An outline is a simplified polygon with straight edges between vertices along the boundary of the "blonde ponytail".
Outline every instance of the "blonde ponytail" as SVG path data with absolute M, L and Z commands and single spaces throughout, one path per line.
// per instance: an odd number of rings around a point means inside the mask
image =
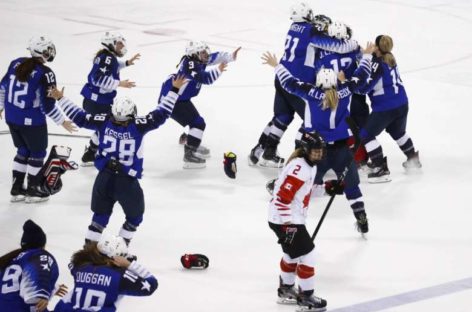
M 286 165 L 291 161 L 296 158 L 302 157 L 304 156 L 304 152 L 303 148 L 298 148 L 294 150 L 288 159 L 286 163 Z
M 339 101 L 338 93 L 336 88 L 333 88 L 325 90 L 325 96 L 322 103 L 322 110 L 325 110 L 329 108 L 329 109 L 334 110 L 336 109 Z
M 381 58 L 382 58 L 383 62 L 387 63 L 390 67 L 395 67 L 397 63 L 396 64 L 396 60 L 394 56 L 391 52 L 393 48 L 393 41 L 391 37 L 387 35 L 383 35 L 378 42 L 378 46 L 379 50 L 382 54 Z

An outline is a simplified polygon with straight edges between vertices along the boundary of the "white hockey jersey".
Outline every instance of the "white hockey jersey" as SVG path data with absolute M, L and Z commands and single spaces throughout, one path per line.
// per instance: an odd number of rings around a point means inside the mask
M 276 224 L 283 224 L 287 222 L 294 224 L 305 224 L 306 217 L 314 181 L 317 170 L 316 166 L 311 166 L 306 162 L 304 158 L 300 157 L 292 160 L 285 166 L 275 183 L 273 197 L 269 204 L 269 222 Z

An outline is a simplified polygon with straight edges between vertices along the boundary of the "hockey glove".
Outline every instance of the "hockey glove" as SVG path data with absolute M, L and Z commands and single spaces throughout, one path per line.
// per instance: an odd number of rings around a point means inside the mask
M 275 186 L 276 179 L 275 179 L 268 181 L 266 184 L 266 190 L 270 193 L 268 194 L 273 195 L 273 193 Z
M 279 243 L 283 244 L 290 245 L 292 244 L 296 234 L 298 230 L 296 226 L 292 225 L 283 225 L 282 228 L 284 234 L 283 235 L 279 240 Z
M 343 194 L 345 186 L 345 185 L 344 181 L 340 182 L 337 180 L 330 180 L 325 182 L 325 189 L 326 193 L 330 196 Z
M 184 268 L 188 269 L 195 268 L 206 269 L 209 265 L 209 259 L 205 255 L 199 254 L 186 254 L 181 257 L 181 262 Z
M 235 179 L 236 177 L 237 168 L 236 163 L 237 155 L 232 152 L 228 152 L 224 154 L 224 162 L 223 160 L 224 167 L 224 171 L 227 176 L 232 179 Z

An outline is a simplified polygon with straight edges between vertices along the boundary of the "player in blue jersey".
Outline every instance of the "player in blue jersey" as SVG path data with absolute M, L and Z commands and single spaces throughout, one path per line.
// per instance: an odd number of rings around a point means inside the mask
M 368 44 L 359 67 L 353 74 L 350 80 L 346 80 L 346 83 L 338 84 L 337 74 L 331 69 L 322 69 L 317 73 L 315 85 L 303 82 L 291 75 L 284 65 L 278 63 L 274 55 L 267 53 L 263 56 L 264 63 L 275 67 L 277 76 L 284 89 L 303 98 L 308 102 L 304 121 L 305 131 L 316 131 L 324 140 L 327 144 L 327 157 L 318 163 L 315 184 L 322 184 L 325 173 L 331 169 L 339 176 L 348 168 L 344 182 L 345 186 L 340 184 L 335 186 L 338 192 L 344 193 L 350 204 L 357 222 L 356 223 L 358 230 L 362 233 L 368 232 L 368 223 L 361 191 L 359 187 L 360 182 L 356 166 L 352 161 L 353 157 L 346 140 L 350 137 L 349 128 L 345 118 L 349 116 L 349 108 L 352 92 L 356 91 L 361 87 L 366 84 L 371 72 L 371 53 L 374 48 L 374 44 Z M 326 187 L 333 188 L 333 184 Z
M 103 235 L 99 242 L 87 245 L 81 250 L 76 252 L 72 257 L 71 263 L 69 266 L 74 279 L 74 289 L 58 302 L 54 310 L 55 312 L 84 311 L 92 311 L 113 312 L 117 310 L 119 301 L 123 295 L 134 296 L 151 296 L 158 286 L 158 281 L 146 268 L 134 261 L 130 263 L 123 255 L 127 254 L 127 247 L 125 242 L 122 237 Z
M 21 240 L 21 248 L 10 252 L 0 258 L 0 311 L 24 312 L 37 311 L 45 311 L 49 301 L 54 293 L 55 286 L 59 273 L 58 266 L 55 259 L 49 252 L 44 249 L 46 244 L 46 236 L 42 229 L 35 223 L 28 219 L 23 226 L 23 234 Z M 63 294 L 63 290 L 59 292 Z
M 120 78 L 120 71 L 125 67 L 133 65 L 140 57 L 139 53 L 135 55 L 130 59 L 125 61 L 119 60 L 125 55 L 127 51 L 125 38 L 120 33 L 106 32 L 101 39 L 102 50 L 97 51 L 92 68 L 87 78 L 87 82 L 82 89 L 81 94 L 84 98 L 83 103 L 83 108 L 87 113 L 94 114 L 110 113 L 111 106 L 116 95 L 118 87 L 127 88 L 131 88 L 135 87 L 135 83 L 127 79 L 122 81 Z M 92 166 L 98 147 L 98 140 L 96 132 L 92 137 L 82 157 L 82 165 L 87 166 Z
M 307 4 L 302 2 L 291 7 L 290 16 L 292 23 L 286 37 L 285 52 L 280 61 L 296 78 L 303 82 L 312 83 L 316 76 L 315 59 L 316 50 L 321 49 L 341 53 L 347 53 L 356 50 L 358 46 L 357 42 L 350 40 L 342 40 L 330 37 L 326 31 L 331 20 L 324 15 L 313 16 L 313 11 Z M 305 109 L 305 101 L 301 98 L 289 93 L 281 87 L 280 82 L 276 76 L 275 81 L 274 116 L 263 131 L 256 146 L 251 151 L 249 158 L 249 165 L 257 165 L 265 167 L 282 167 L 285 160 L 277 155 L 277 147 L 283 134 L 294 118 L 296 112 L 303 121 Z M 301 138 L 302 132 L 301 129 L 297 135 L 297 139 Z
M 386 158 L 383 154 L 382 147 L 375 138 L 384 130 L 395 140 L 400 148 L 407 158 L 403 165 L 406 169 L 415 168 L 421 168 L 421 163 L 419 159 L 419 153 L 414 147 L 412 140 L 406 132 L 407 119 L 408 113 L 408 99 L 399 72 L 395 58 L 391 52 L 393 47 L 393 41 L 391 37 L 386 35 L 378 35 L 375 41 L 376 47 L 372 67 L 372 79 L 363 91 L 368 93 L 370 99 L 372 112 L 368 118 L 366 125 L 361 132 L 367 151 L 372 162 L 372 171 L 368 175 L 368 182 L 373 183 L 387 182 L 391 180 Z
M 214 83 L 221 75 L 225 70 L 228 63 L 236 60 L 240 47 L 236 49 L 233 53 L 223 52 L 219 52 L 211 53 L 207 44 L 200 41 L 191 41 L 187 44 L 185 55 L 181 58 L 176 75 L 182 75 L 188 79 L 188 83 L 179 90 L 179 98 L 172 113 L 171 118 L 178 122 L 183 127 L 189 126 L 189 130 L 184 149 L 184 168 L 188 169 L 195 168 L 204 168 L 206 165 L 206 158 L 210 157 L 210 150 L 200 145 L 206 125 L 204 118 L 199 114 L 191 99 L 198 95 L 201 89 L 202 85 L 209 85 Z M 176 76 L 172 75 L 163 83 L 159 98 L 162 99 L 172 87 L 172 79 Z
M 143 165 L 143 138 L 148 132 L 156 129 L 163 124 L 171 114 L 178 96 L 179 89 L 187 82 L 184 76 L 178 76 L 172 80 L 172 87 L 165 96 L 160 99 L 157 108 L 144 117 L 138 117 L 135 103 L 128 98 L 116 98 L 111 109 L 111 114 L 88 114 L 69 100 L 63 96 L 63 92 L 55 88 L 51 90 L 50 96 L 56 99 L 64 112 L 78 126 L 93 130 L 98 132 L 99 141 L 95 165 L 99 172 L 93 185 L 91 208 L 94 214 L 86 235 L 86 242 L 98 241 L 104 229 L 108 223 L 115 203 L 119 202 L 123 209 L 126 219 L 119 234 L 129 243 L 143 219 L 144 207 L 144 196 L 138 180 L 142 177 Z
M 53 61 L 57 51 L 52 41 L 46 36 L 33 37 L 29 42 L 28 47 L 31 54 L 31 58 L 21 57 L 12 61 L 9 66 L 7 72 L 0 82 L 0 119 L 3 110 L 5 110 L 5 119 L 10 131 L 17 153 L 13 161 L 13 184 L 11 190 L 11 201 L 15 202 L 24 200 L 29 203 L 47 200 L 49 195 L 41 190 L 40 185 L 42 181 L 39 173 L 42 167 L 47 152 L 48 140 L 48 130 L 45 116 L 50 117 L 56 124 L 61 125 L 69 132 L 76 130 L 71 122 L 65 120 L 61 111 L 57 108 L 53 99 L 47 97 L 47 89 L 56 85 L 56 78 L 54 72 L 44 63 Z M 27 173 L 27 188 L 24 190 L 24 182 Z

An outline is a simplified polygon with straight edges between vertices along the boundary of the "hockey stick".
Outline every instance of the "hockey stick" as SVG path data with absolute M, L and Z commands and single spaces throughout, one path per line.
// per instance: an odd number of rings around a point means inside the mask
M 353 134 L 355 140 L 354 147 L 354 155 L 359 148 L 361 144 L 360 132 L 359 129 L 352 118 L 349 115 L 345 120 Z M 311 238 L 313 242 L 314 241 L 326 216 L 331 205 L 335 198 L 336 194 L 332 194 L 330 199 L 313 234 Z M 338 178 L 340 185 L 344 180 L 351 165 L 354 161 L 354 156 L 352 160 L 348 165 L 343 172 Z
M 90 136 L 84 135 L 70 134 L 52 133 L 48 133 L 48 135 L 53 136 L 65 137 L 78 138 L 90 138 Z M 10 131 L 6 130 L 2 131 L 0 131 L 0 135 L 10 134 Z

